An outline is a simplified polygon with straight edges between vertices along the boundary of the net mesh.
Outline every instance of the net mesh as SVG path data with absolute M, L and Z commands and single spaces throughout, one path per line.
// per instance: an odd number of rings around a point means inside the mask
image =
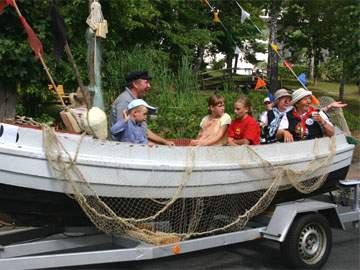
M 312 154 L 308 162 L 297 168 L 293 168 L 271 164 L 266 158 L 258 153 L 253 147 L 243 146 L 238 148 L 246 149 L 246 155 L 237 155 L 235 151 L 229 158 L 236 160 L 240 169 L 251 161 L 256 161 L 257 167 L 262 168 L 264 174 L 268 176 L 269 182 L 266 189 L 260 189 L 255 191 L 235 194 L 226 194 L 225 189 L 223 195 L 207 197 L 199 191 L 199 197 L 187 198 L 181 196 L 187 187 L 187 183 L 193 171 L 197 148 L 187 147 L 186 156 L 186 165 L 176 190 L 171 198 L 124 198 L 100 197 L 86 180 L 76 163 L 84 136 L 80 137 L 75 155 L 71 156 L 57 136 L 53 128 L 43 124 L 43 142 L 47 159 L 50 167 L 55 177 L 67 180 L 72 190 L 68 195 L 77 201 L 85 213 L 96 227 L 108 234 L 115 235 L 126 234 L 130 236 L 149 243 L 160 245 L 177 242 L 193 237 L 240 230 L 244 228 L 249 220 L 267 209 L 279 191 L 293 187 L 300 192 L 307 193 L 314 191 L 322 185 L 326 178 L 336 150 L 335 136 L 327 140 L 327 149 L 324 155 L 324 149 L 320 152 L 320 140 L 314 140 Z M 216 152 L 211 158 L 216 159 Z M 153 177 L 156 177 L 155 168 Z

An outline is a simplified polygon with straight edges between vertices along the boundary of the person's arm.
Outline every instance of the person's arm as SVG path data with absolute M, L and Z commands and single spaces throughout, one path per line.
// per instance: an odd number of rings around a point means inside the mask
M 278 130 L 276 132 L 276 138 L 280 140 L 283 139 L 283 141 L 287 143 L 288 142 L 292 142 L 294 141 L 293 136 L 288 130 L 289 124 L 289 122 L 285 114 L 284 117 L 281 119 Z
M 281 140 L 282 138 L 284 142 L 292 142 L 294 141 L 293 136 L 288 130 L 284 129 L 278 129 L 276 133 L 276 138 Z
M 125 130 L 126 122 L 122 119 L 120 118 L 111 128 L 110 130 L 112 135 L 116 136 L 117 135 L 118 135 Z
M 335 101 L 326 106 L 320 109 L 324 112 L 327 112 L 334 108 L 342 108 L 347 106 L 347 104 L 343 103 L 340 101 Z
M 324 135 L 330 137 L 334 135 L 335 133 L 335 129 L 333 125 L 330 122 L 325 114 L 320 112 L 321 113 L 313 115 L 313 119 L 319 123 L 319 124 L 323 129 Z
M 247 139 L 237 139 L 230 137 L 228 137 L 228 141 L 227 141 L 229 145 L 235 146 L 242 145 L 249 145 L 252 143 Z
M 223 125 L 225 126 L 220 127 L 220 129 L 217 133 L 207 137 L 205 139 L 201 139 L 197 140 L 198 142 L 198 144 L 196 145 L 203 146 L 207 146 L 212 145 L 219 141 L 225 135 L 227 131 L 228 125 Z
M 161 144 L 165 145 L 174 146 L 175 144 L 174 142 L 166 140 L 150 130 L 151 129 L 147 129 L 147 135 L 149 140 L 158 144 Z

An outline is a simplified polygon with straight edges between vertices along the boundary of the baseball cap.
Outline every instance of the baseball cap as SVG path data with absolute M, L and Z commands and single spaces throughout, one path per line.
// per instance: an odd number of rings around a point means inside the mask
M 267 103 L 267 102 L 271 103 L 271 101 L 269 97 L 265 97 L 267 98 L 264 98 L 263 103 Z
M 146 102 L 142 99 L 136 99 L 132 101 L 128 104 L 127 109 L 129 111 L 139 106 L 141 106 L 141 105 L 146 107 L 147 108 L 148 108 L 150 114 L 154 113 L 156 112 L 156 108 L 151 106 Z
M 135 80 L 141 79 L 145 80 L 149 80 L 153 79 L 149 76 L 147 71 L 136 71 L 128 73 L 125 79 L 127 83 L 129 83 Z

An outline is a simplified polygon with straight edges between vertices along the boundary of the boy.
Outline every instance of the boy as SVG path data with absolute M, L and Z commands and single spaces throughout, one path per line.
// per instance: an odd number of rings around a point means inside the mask
M 111 128 L 111 134 L 115 137 L 117 141 L 133 143 L 138 144 L 149 144 L 146 130 L 142 124 L 146 119 L 147 113 L 154 113 L 157 109 L 147 104 L 144 100 L 140 99 L 135 99 L 129 103 L 127 107 L 127 111 L 123 111 L 124 119 L 119 119 Z

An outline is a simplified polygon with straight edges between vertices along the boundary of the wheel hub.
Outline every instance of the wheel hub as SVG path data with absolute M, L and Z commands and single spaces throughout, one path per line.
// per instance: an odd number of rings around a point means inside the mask
M 326 244 L 326 240 L 325 233 L 322 227 L 315 224 L 309 224 L 303 228 L 299 236 L 298 249 L 301 259 L 308 264 L 314 264 L 318 262 L 321 258 L 325 251 Z

